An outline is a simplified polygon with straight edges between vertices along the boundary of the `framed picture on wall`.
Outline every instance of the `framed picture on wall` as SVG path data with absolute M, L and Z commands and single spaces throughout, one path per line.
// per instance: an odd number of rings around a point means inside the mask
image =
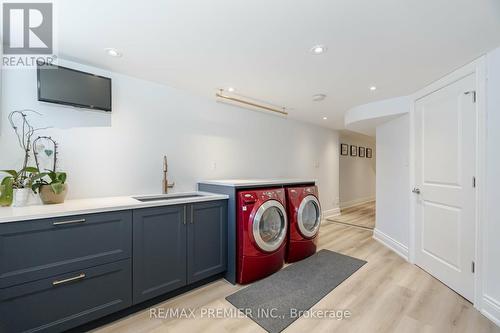
M 359 157 L 365 157 L 365 147 L 359 147 L 359 154 L 358 152 Z
M 350 148 L 350 155 L 353 156 L 357 156 L 357 152 L 358 148 L 357 150 L 358 147 L 354 145 L 351 145 Z
M 372 158 L 372 149 L 370 148 L 366 148 L 366 158 Z
M 349 154 L 349 148 L 348 144 L 341 144 L 341 155 L 346 156 Z

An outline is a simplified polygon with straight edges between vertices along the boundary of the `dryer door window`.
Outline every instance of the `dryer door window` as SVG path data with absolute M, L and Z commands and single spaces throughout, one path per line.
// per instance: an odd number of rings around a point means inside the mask
M 312 195 L 307 195 L 302 201 L 299 207 L 298 212 L 298 225 L 300 233 L 305 237 L 309 238 L 313 237 L 318 233 L 321 220 L 321 210 L 319 202 L 317 198 Z
M 252 227 L 254 239 L 260 249 L 267 252 L 271 252 L 277 250 L 283 243 L 285 241 L 287 229 L 287 221 L 285 208 L 279 201 L 273 200 L 268 200 L 258 208 L 254 218 Z

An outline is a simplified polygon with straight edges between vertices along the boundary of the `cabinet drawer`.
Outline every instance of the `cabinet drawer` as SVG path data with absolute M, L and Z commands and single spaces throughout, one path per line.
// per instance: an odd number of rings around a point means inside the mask
M 61 274 L 85 268 L 126 259 L 131 257 L 132 224 L 132 212 L 128 211 L 114 212 L 82 215 L 40 220 L 17 222 L 0 224 L 0 289 Z
M 131 259 L 76 271 L 37 281 L 0 290 L 0 332 L 59 332 L 74 327 L 122 309 L 131 305 Z

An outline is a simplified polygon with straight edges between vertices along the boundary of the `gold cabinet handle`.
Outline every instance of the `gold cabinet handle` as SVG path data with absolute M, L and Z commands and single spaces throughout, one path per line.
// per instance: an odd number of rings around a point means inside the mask
M 52 224 L 55 226 L 65 225 L 72 224 L 83 223 L 87 220 L 83 219 L 78 219 L 76 220 L 71 220 L 67 221 L 55 222 Z
M 67 283 L 74 281 L 80 280 L 86 277 L 86 275 L 85 273 L 81 273 L 77 276 L 61 280 L 56 280 L 52 282 L 52 285 L 55 286 Z

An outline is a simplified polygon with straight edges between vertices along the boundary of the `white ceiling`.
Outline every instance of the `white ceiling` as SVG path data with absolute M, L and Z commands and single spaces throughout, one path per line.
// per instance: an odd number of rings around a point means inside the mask
M 496 0 L 345 0 L 144 0 L 140 1 L 122 0 L 58 0 L 57 5 L 57 23 L 60 56 L 66 58 L 180 88 L 212 98 L 217 88 L 232 86 L 241 94 L 272 103 L 289 107 L 290 117 L 334 128 L 343 128 L 343 113 L 351 107 L 372 101 L 411 93 L 492 49 L 500 45 L 500 2 Z M 308 51 L 316 44 L 327 44 L 328 52 L 322 55 L 313 55 Z M 122 58 L 110 58 L 103 50 L 110 47 L 117 48 L 124 54 Z M 312 94 L 323 93 L 329 95 L 323 102 L 312 102 Z M 374 93 L 368 89 L 373 85 L 379 87 Z

